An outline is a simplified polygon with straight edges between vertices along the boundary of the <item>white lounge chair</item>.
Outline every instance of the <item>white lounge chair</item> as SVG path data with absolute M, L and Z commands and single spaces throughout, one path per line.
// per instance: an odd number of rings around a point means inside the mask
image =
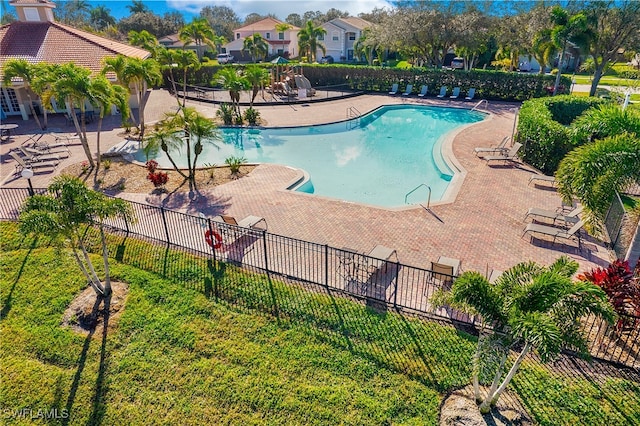
M 226 215 L 221 215 L 220 217 L 224 223 L 241 227 L 248 228 L 257 228 L 258 223 L 264 223 L 264 230 L 268 229 L 266 221 L 263 217 L 253 216 L 248 216 L 238 222 L 234 217 Z
M 424 97 L 426 96 L 428 91 L 428 87 L 427 85 L 423 85 L 421 88 L 420 92 L 418 94 L 419 97 Z
M 470 88 L 468 92 L 466 98 L 465 96 L 465 100 L 469 101 L 473 99 L 474 98 L 476 89 L 474 88 Z
M 525 221 L 528 217 L 552 219 L 555 226 L 556 220 L 566 225 L 568 224 L 572 225 L 580 221 L 578 216 L 583 210 L 583 206 L 578 206 L 571 211 L 565 214 L 562 212 L 554 211 L 538 208 L 530 208 L 524 217 Z
M 68 158 L 69 156 L 69 150 L 57 151 L 46 151 L 31 147 L 27 146 L 20 146 L 19 148 L 28 159 L 33 160 L 55 159 Z
M 401 94 L 404 96 L 408 96 L 411 95 L 413 87 L 413 85 L 412 84 L 408 84 L 406 87 L 405 92 Z
M 510 141 L 511 137 L 506 135 L 496 147 L 478 147 L 474 148 L 475 155 L 478 156 L 487 154 L 498 155 L 503 154 L 508 151 L 509 151 L 509 147 L 507 147 L 507 143 Z
M 444 98 L 446 95 L 448 89 L 447 86 L 442 86 L 440 89 L 440 93 L 436 96 L 439 98 Z
M 9 150 L 9 156 L 14 159 L 17 163 L 15 167 L 16 169 L 16 173 L 20 172 L 24 169 L 32 169 L 45 167 L 49 167 L 56 168 L 60 161 L 55 159 L 44 161 L 33 161 L 26 159 L 24 159 L 14 152 Z
M 549 183 L 555 186 L 556 182 L 556 181 L 554 176 L 550 176 L 539 174 L 535 174 L 530 177 L 528 184 L 529 185 L 533 182 L 537 181 Z
M 487 164 L 491 161 L 516 162 L 518 161 L 517 153 L 522 146 L 523 145 L 519 143 L 515 143 L 510 149 L 509 151 L 501 155 L 494 155 L 482 157 L 487 163 Z
M 389 91 L 389 95 L 396 95 L 398 92 L 398 87 L 399 87 L 398 83 L 394 83 L 392 86 L 391 90 Z
M 459 97 L 460 93 L 460 87 L 456 87 L 453 89 L 452 96 L 451 94 L 450 99 L 457 99 Z
M 581 249 L 580 229 L 584 226 L 584 221 L 580 220 L 573 227 L 567 230 L 562 228 L 532 223 L 527 224 L 522 235 L 523 238 L 526 233 L 535 233 L 554 237 L 553 238 L 553 243 L 555 243 L 557 239 L 577 240 L 579 249 Z

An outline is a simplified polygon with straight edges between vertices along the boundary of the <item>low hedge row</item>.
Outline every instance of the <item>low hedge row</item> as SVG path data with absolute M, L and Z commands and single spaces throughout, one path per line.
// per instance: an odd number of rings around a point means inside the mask
M 464 94 L 471 87 L 476 88 L 476 97 L 480 99 L 518 101 L 549 95 L 555 82 L 555 76 L 486 70 L 474 70 L 468 71 L 416 68 L 406 69 L 373 67 L 369 66 L 305 64 L 302 71 L 314 87 L 345 85 L 352 89 L 373 92 L 388 92 L 394 83 L 398 83 L 403 91 L 407 84 L 413 84 L 414 93 L 418 93 L 422 85 L 428 85 L 430 94 L 438 93 L 440 86 L 461 87 Z M 212 82 L 214 74 L 222 67 L 218 65 L 204 66 L 197 71 L 189 73 L 188 84 L 210 87 L 216 85 Z M 570 86 L 570 79 L 562 76 L 560 93 L 568 93 Z M 275 66 L 272 64 L 259 64 L 270 69 Z M 181 78 L 180 73 L 175 73 L 176 80 Z
M 589 109 L 606 103 L 607 101 L 599 98 L 591 97 L 576 97 L 564 95 L 553 97 L 533 99 L 524 102 L 520 110 L 518 124 L 517 141 L 523 144 L 523 160 L 547 174 L 554 174 L 560 162 L 568 152 L 585 141 L 579 141 L 573 137 L 574 131 L 569 125 L 579 116 Z

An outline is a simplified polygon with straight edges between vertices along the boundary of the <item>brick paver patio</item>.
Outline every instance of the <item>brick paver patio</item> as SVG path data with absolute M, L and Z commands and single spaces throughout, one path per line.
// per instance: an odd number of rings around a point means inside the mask
M 427 268 L 441 255 L 461 259 L 463 270 L 477 270 L 483 273 L 492 269 L 504 270 L 519 262 L 527 260 L 548 264 L 564 253 L 581 263 L 581 270 L 609 262 L 609 253 L 601 243 L 589 238 L 580 252 L 574 243 L 552 243 L 545 239 L 521 237 L 525 224 L 523 219 L 528 207 L 554 209 L 562 203 L 554 189 L 527 184 L 533 170 L 524 165 L 517 167 L 498 165 L 490 166 L 473 154 L 473 147 L 495 145 L 505 136 L 511 135 L 518 104 L 489 102 L 487 110 L 492 114 L 486 121 L 464 128 L 452 138 L 450 148 L 465 177 L 453 202 L 432 205 L 429 211 L 419 206 L 390 210 L 288 191 L 284 188 L 301 173 L 286 166 L 263 164 L 247 177 L 205 192 L 206 198 L 190 202 L 184 197 L 171 203 L 173 208 L 192 213 L 202 212 L 211 215 L 225 213 L 240 217 L 255 215 L 266 217 L 270 232 L 338 247 L 349 247 L 366 253 L 378 244 L 396 249 L 401 263 Z M 470 108 L 473 104 L 460 101 L 411 99 L 381 95 L 365 95 L 358 97 L 328 102 L 291 105 L 258 106 L 262 117 L 271 126 L 291 126 L 315 124 L 344 120 L 348 106 L 352 106 L 365 113 L 381 105 L 410 102 Z M 25 187 L 27 182 L 14 175 L 14 163 L 6 153 L 25 141 L 35 131 L 33 122 L 13 119 L 7 120 L 20 125 L 11 141 L 0 145 L 1 163 L 0 178 L 4 187 Z M 154 91 L 147 110 L 147 122 L 160 119 L 175 101 L 165 91 Z M 53 176 L 65 166 L 83 160 L 84 154 L 79 144 L 72 144 L 70 156 L 55 171 L 36 174 L 32 180 L 34 187 L 45 187 Z M 120 117 L 107 117 L 103 126 L 101 146 L 103 151 L 121 142 Z M 50 127 L 66 134 L 73 134 L 62 117 L 52 117 Z M 158 200 L 148 194 L 124 193 L 123 198 L 142 202 Z M 214 116 L 217 105 L 193 102 L 196 107 L 207 116 Z

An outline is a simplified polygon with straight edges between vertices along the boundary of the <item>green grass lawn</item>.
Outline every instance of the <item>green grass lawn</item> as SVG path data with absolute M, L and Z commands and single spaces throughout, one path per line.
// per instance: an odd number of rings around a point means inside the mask
M 0 376 L 0 404 L 6 424 L 31 424 L 37 421 L 8 415 L 22 409 L 69 412 L 70 418 L 53 420 L 48 423 L 73 424 L 257 424 L 273 425 L 388 424 L 437 425 L 439 404 L 447 392 L 468 383 L 475 338 L 452 327 L 388 312 L 374 311 L 361 304 L 326 293 L 318 293 L 184 253 L 122 237 L 110 237 L 114 280 L 127 282 L 130 288 L 126 306 L 112 333 L 87 337 L 60 326 L 61 316 L 71 300 L 87 284 L 70 256 L 41 240 L 21 239 L 15 224 L 0 223 L 0 295 Z M 629 380 L 609 377 L 607 387 L 574 373 L 569 381 L 532 361 L 527 361 L 513 385 L 539 423 L 550 425 L 623 425 L 640 422 L 640 387 Z

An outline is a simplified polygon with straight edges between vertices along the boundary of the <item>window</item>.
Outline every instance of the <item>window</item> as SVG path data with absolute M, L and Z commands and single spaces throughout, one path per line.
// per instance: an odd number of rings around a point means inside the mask
M 23 8 L 23 9 L 26 21 L 35 22 L 40 21 L 40 17 L 37 8 L 30 8 L 32 7 L 26 8 L 27 7 Z
M 355 33 L 349 33 L 349 40 L 353 41 L 356 40 L 356 36 Z
M 267 32 L 266 35 L 266 39 L 270 39 L 270 33 Z
M 236 35 L 236 39 L 240 39 L 240 33 L 237 33 Z
M 284 40 L 284 32 L 280 32 L 279 34 L 278 32 L 278 39 L 280 40 Z
M 337 32 L 333 32 L 332 35 L 332 40 L 335 41 L 339 41 L 339 34 Z
M 324 40 L 324 36 L 325 35 L 321 34 L 317 36 L 317 40 L 323 41 Z

